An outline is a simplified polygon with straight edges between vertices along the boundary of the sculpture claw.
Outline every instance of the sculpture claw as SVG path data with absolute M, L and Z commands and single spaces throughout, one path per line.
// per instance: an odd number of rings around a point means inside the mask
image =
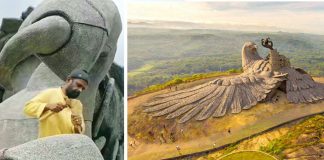
M 288 75 L 288 73 L 286 73 L 274 72 L 274 76 L 272 77 L 277 78 L 286 78 Z
M 273 43 L 268 36 L 266 39 L 261 39 L 261 43 L 263 47 L 268 48 L 271 50 L 273 50 Z

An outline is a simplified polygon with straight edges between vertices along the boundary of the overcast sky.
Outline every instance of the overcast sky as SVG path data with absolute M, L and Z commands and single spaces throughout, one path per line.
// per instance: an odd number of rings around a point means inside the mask
M 5 18 L 20 18 L 22 12 L 26 10 L 28 6 L 32 6 L 35 7 L 43 1 L 41 0 L 0 0 L 0 19 Z M 120 65 L 124 66 L 124 29 L 123 30 L 118 41 L 118 45 L 117 52 L 115 58 L 115 62 Z M 126 25 L 126 22 L 124 16 L 125 9 L 123 0 L 113 0 L 116 4 L 119 9 L 122 18 L 123 24 L 124 25 Z M 123 28 L 126 28 L 126 26 L 123 26 Z
M 226 2 L 190 0 L 156 0 L 152 1 L 148 0 L 129 0 L 128 7 L 128 20 L 152 20 L 175 21 L 181 21 L 201 23 L 207 23 L 235 25 L 245 25 L 268 26 L 272 26 L 283 29 L 285 31 L 299 32 L 320 34 L 324 34 L 324 2 L 241 2 Z

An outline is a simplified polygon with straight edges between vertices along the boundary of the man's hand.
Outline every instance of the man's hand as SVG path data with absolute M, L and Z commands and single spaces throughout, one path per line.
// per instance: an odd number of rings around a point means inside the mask
M 48 110 L 58 113 L 56 112 L 59 112 L 65 108 L 66 108 L 66 105 L 64 105 L 61 103 L 57 103 L 53 104 L 47 104 L 45 107 L 44 112 Z
M 82 120 L 81 116 L 76 114 L 72 114 L 71 117 L 72 123 L 74 126 L 76 134 L 77 133 L 82 133 Z
M 73 114 L 71 115 L 72 123 L 74 126 L 81 126 L 82 124 L 82 119 L 80 115 Z

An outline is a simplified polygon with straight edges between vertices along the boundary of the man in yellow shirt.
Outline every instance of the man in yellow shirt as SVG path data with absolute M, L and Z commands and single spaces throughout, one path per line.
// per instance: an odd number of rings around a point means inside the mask
M 82 103 L 76 99 L 82 91 L 88 87 L 88 75 L 86 71 L 82 70 L 74 70 L 68 77 L 65 84 L 61 87 L 48 89 L 42 92 L 32 99 L 26 103 L 24 109 L 24 113 L 29 116 L 34 117 L 39 119 L 39 138 L 53 135 L 62 134 L 84 133 L 85 127 L 82 111 Z

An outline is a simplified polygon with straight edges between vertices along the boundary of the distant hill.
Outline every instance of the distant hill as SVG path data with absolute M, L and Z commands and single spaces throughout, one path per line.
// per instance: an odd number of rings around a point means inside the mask
M 311 34 L 279 32 L 260 33 L 256 32 L 236 31 L 205 29 L 177 29 L 141 27 L 137 24 L 144 24 L 141 22 L 138 23 L 132 22 L 128 29 L 128 91 L 129 95 L 135 92 L 143 89 L 151 85 L 162 83 L 171 79 L 175 76 L 183 76 L 188 74 L 212 72 L 213 71 L 224 71 L 232 68 L 237 69 L 241 67 L 241 49 L 245 41 L 255 41 L 259 46 L 258 50 L 260 55 L 264 57 L 268 54 L 268 50 L 262 47 L 260 43 L 261 38 L 270 37 L 274 43 L 274 48 L 277 48 L 279 52 L 289 58 L 293 66 L 303 68 L 311 74 L 317 76 L 324 76 L 324 36 Z
M 136 20 L 132 19 L 134 20 L 128 20 L 128 26 L 130 26 L 134 28 L 136 27 L 143 28 L 163 28 L 184 29 L 213 29 L 243 31 L 254 31 L 252 32 L 258 31 L 275 32 L 280 31 L 299 32 L 295 30 L 289 30 L 284 28 L 280 28 L 275 26 L 260 25 L 256 25 L 246 24 L 247 25 L 239 24 L 233 24 L 227 23 L 229 24 L 219 23 L 199 23 L 184 21 L 174 21 L 146 20 Z

